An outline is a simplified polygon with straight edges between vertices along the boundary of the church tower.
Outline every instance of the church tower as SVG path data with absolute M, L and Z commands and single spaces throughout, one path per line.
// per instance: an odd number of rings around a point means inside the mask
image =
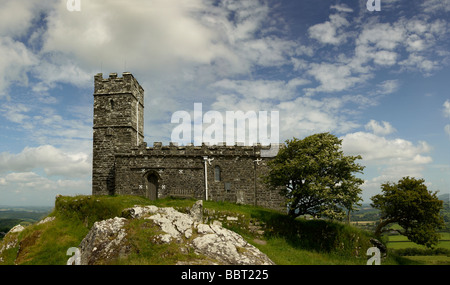
M 125 72 L 121 77 L 117 77 L 117 73 L 111 73 L 107 79 L 103 79 L 103 73 L 95 75 L 93 122 L 93 150 L 92 195 L 111 195 L 115 194 L 115 155 L 119 153 L 129 153 L 131 148 L 141 145 L 144 141 L 144 91 L 138 82 L 131 73 Z

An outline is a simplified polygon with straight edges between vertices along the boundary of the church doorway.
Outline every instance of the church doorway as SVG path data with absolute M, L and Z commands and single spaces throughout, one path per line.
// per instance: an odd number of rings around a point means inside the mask
M 151 173 L 147 175 L 146 182 L 146 197 L 151 200 L 156 200 L 158 197 L 158 177 L 155 173 Z

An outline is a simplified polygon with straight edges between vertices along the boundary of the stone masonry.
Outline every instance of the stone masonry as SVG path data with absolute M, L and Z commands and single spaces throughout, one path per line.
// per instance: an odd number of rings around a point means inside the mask
M 149 148 L 144 140 L 144 90 L 131 73 L 124 73 L 120 79 L 115 72 L 105 80 L 100 73 L 95 76 L 93 143 L 93 174 L 92 189 L 93 195 L 137 195 L 155 199 L 170 196 L 192 198 L 204 200 L 226 201 L 256 205 L 279 210 L 283 209 L 283 199 L 277 191 L 269 190 L 260 177 L 268 172 L 267 162 L 271 158 L 261 157 L 261 151 L 271 147 L 262 145 L 246 146 L 237 145 L 232 146 L 226 145 L 179 146 L 174 143 L 164 146 L 160 142 L 156 142 Z

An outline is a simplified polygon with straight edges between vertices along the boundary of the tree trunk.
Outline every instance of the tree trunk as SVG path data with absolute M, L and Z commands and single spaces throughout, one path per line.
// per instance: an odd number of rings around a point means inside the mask
M 379 224 L 377 226 L 375 230 L 374 234 L 376 237 L 380 237 L 382 232 L 383 228 L 389 224 L 395 222 L 395 220 L 393 219 L 386 219 L 385 221 L 381 220 Z

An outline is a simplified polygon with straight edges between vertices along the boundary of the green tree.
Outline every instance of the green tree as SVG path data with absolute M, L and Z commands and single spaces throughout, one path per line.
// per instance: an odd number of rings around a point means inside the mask
M 380 210 L 381 214 L 380 221 L 375 230 L 375 235 L 380 236 L 384 232 L 389 230 L 387 226 L 393 223 L 397 223 L 401 226 L 402 230 L 398 230 L 399 233 L 406 236 L 412 241 L 416 243 L 431 247 L 437 243 L 439 238 L 438 230 L 444 226 L 444 221 L 440 213 L 443 206 L 443 202 L 437 198 L 436 194 L 428 190 L 423 179 L 417 179 L 408 177 L 404 177 L 396 183 L 386 183 L 381 185 L 382 193 L 372 197 L 372 206 Z
M 345 217 L 345 209 L 350 213 L 361 199 L 360 195 L 361 191 L 359 187 L 364 181 L 355 177 L 354 173 L 362 172 L 364 167 L 355 163 L 356 158 L 361 160 L 361 156 L 345 156 L 341 148 L 342 140 L 329 133 L 321 133 L 309 136 L 301 140 L 295 138 L 286 141 L 286 147 L 281 149 L 276 157 L 268 163 L 270 170 L 265 180 L 272 188 L 280 189 L 286 200 L 289 216 L 295 217 L 308 214 L 317 217 L 326 217 L 334 219 L 341 219 Z

